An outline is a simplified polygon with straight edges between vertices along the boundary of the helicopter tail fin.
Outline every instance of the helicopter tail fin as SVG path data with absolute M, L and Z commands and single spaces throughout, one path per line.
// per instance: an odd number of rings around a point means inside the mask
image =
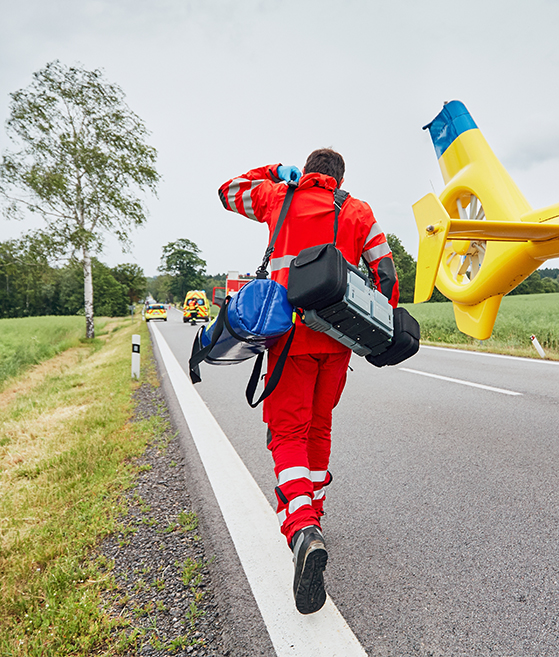
M 434 193 L 429 193 L 413 205 L 413 210 L 420 237 L 416 275 L 414 303 L 419 303 L 429 300 L 432 294 L 450 225 L 450 217 L 438 197 Z

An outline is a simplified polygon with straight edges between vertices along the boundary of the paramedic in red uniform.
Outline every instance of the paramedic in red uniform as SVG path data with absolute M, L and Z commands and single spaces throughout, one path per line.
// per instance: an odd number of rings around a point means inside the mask
M 327 554 L 320 526 L 326 486 L 333 480 L 328 468 L 330 458 L 332 413 L 344 388 L 351 350 L 325 334 L 311 330 L 298 321 L 293 342 L 278 386 L 264 402 L 264 420 L 268 425 L 268 446 L 275 462 L 277 514 L 281 530 L 294 554 L 294 593 L 297 609 L 304 614 L 313 613 L 322 607 L 326 599 L 323 577 Z M 272 278 L 287 288 L 289 265 L 302 249 L 333 241 L 334 208 L 332 191 L 343 183 L 345 164 L 341 155 L 329 149 L 320 149 L 309 155 L 302 174 L 296 167 L 277 164 L 254 169 L 223 184 L 218 192 L 225 208 L 267 225 L 272 235 L 287 191 L 287 180 L 299 181 L 289 210 L 277 239 L 270 263 Z M 367 263 L 373 282 L 395 309 L 399 296 L 398 282 L 390 247 L 368 204 L 348 195 L 340 212 L 336 245 L 348 262 L 358 267 L 361 257 Z M 286 336 L 269 350 L 267 372 L 271 372 L 285 342 Z

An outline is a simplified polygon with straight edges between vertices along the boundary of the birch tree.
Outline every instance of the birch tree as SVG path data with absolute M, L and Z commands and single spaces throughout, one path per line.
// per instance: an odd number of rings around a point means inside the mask
M 38 213 L 45 220 L 49 235 L 58 241 L 62 241 L 70 252 L 78 255 L 83 268 L 86 337 L 94 337 L 94 314 L 91 258 L 102 246 L 104 236 L 108 233 L 115 235 L 125 248 L 129 243 L 130 230 L 144 223 L 147 217 L 144 192 L 156 193 L 159 176 L 155 168 L 156 150 L 145 142 L 149 133 L 141 119 L 126 105 L 124 93 L 118 85 L 108 82 L 100 70 L 89 71 L 80 66 L 67 67 L 58 61 L 53 61 L 34 74 L 32 82 L 27 88 L 12 93 L 7 132 L 16 149 L 4 153 L 0 167 L 0 190 L 6 201 L 4 211 L 8 217 L 22 218 L 26 212 Z

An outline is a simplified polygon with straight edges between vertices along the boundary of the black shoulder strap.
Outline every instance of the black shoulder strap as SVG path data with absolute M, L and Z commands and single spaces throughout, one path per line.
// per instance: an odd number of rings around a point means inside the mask
M 338 225 L 338 216 L 344 202 L 345 202 L 349 195 L 347 191 L 336 188 L 333 193 L 334 195 L 334 209 L 335 213 L 334 226 L 334 237 L 333 244 L 335 245 L 337 237 Z
M 259 354 L 254 365 L 253 370 L 246 389 L 246 398 L 249 404 L 252 408 L 256 407 L 274 391 L 280 379 L 294 336 L 296 328 L 295 322 L 292 327 L 288 338 L 285 344 L 267 383 L 262 393 L 256 402 L 254 402 L 254 397 L 257 385 L 261 374 L 264 352 Z
M 276 240 L 278 236 L 285 218 L 290 206 L 294 192 L 298 185 L 298 183 L 294 181 L 290 181 L 287 183 L 288 187 L 276 226 L 267 249 L 266 250 L 261 264 L 256 273 L 256 277 L 262 279 L 268 276 L 267 268 L 272 254 L 274 250 Z

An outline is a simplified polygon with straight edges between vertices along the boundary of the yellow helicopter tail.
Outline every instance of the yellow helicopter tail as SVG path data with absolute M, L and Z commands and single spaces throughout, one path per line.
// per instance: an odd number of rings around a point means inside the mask
M 456 322 L 460 331 L 480 340 L 490 337 L 502 298 L 517 286 L 547 259 L 559 256 L 559 204 L 534 211 L 493 152 L 465 106 L 457 100 L 445 104 L 434 120 L 423 128 L 429 130 L 446 186 L 440 196 L 428 194 L 414 204 L 413 209 L 419 233 L 419 244 L 414 303 L 426 302 L 431 296 L 435 285 L 453 303 Z

